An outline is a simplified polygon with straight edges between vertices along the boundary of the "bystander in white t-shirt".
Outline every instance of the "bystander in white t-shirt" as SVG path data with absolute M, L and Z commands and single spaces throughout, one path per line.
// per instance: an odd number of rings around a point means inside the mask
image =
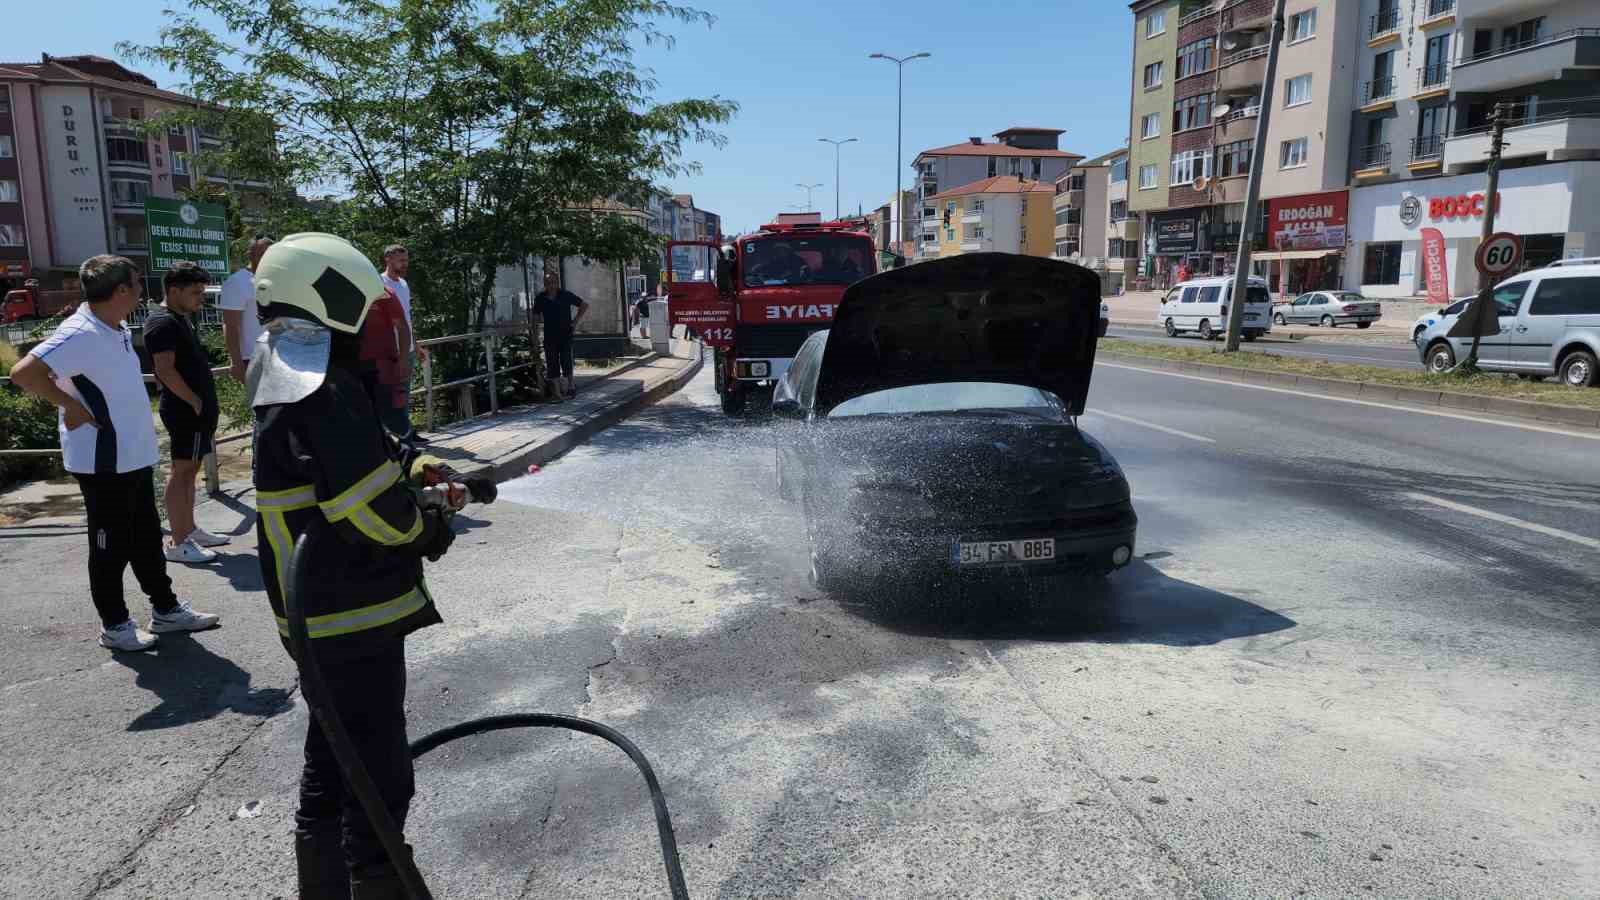
M 109 326 L 92 313 L 86 300 L 48 337 L 28 352 L 49 367 L 59 388 L 79 400 L 98 422 L 67 430 L 64 412 L 58 412 L 58 428 L 65 470 L 80 474 L 120 474 L 154 466 L 159 456 L 150 400 L 144 386 L 138 355 L 134 349 L 131 333 L 125 325 Z
M 259 320 L 253 284 L 253 273 L 247 269 L 239 269 L 223 282 L 218 303 L 219 309 L 241 311 L 240 342 L 241 359 L 247 361 L 251 358 L 257 338 L 262 330 Z
M 384 272 L 379 274 L 383 282 L 397 297 L 403 310 L 408 328 L 412 327 L 411 296 L 408 283 L 404 278 L 394 279 Z M 413 336 L 412 349 L 415 349 L 415 341 Z

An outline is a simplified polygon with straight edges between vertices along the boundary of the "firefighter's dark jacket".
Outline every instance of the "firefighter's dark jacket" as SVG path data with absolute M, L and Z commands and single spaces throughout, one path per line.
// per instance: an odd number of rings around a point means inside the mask
M 415 630 L 441 621 L 422 578 L 422 552 L 435 538 L 435 529 L 450 527 L 438 514 L 422 512 L 357 374 L 339 365 L 330 365 L 323 386 L 297 403 L 257 407 L 254 456 L 259 556 L 268 595 L 282 638 L 288 635 L 282 593 L 293 544 L 317 516 L 327 520 L 338 537 L 316 555 L 308 595 L 302 599 L 310 635 L 321 659 L 364 655 L 377 638 L 398 639 Z

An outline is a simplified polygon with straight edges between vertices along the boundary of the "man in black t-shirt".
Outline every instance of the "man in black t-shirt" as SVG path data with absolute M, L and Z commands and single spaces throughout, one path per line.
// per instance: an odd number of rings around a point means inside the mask
M 211 282 L 207 272 L 194 262 L 179 261 L 164 276 L 165 307 L 150 316 L 145 326 L 144 337 L 161 390 L 159 414 L 170 437 L 172 460 L 164 492 L 172 543 L 164 550 L 168 560 L 187 563 L 213 562 L 218 555 L 210 548 L 228 543 L 228 538 L 212 534 L 195 526 L 194 505 L 199 464 L 211 452 L 218 420 L 218 403 L 209 358 L 189 318 L 203 305 L 205 287 Z
M 559 271 L 548 265 L 545 272 L 545 289 L 535 297 L 533 312 L 543 317 L 544 343 L 547 365 L 547 376 L 556 386 L 555 395 L 559 399 L 572 396 L 575 392 L 572 342 L 575 327 L 589 309 L 589 304 L 574 294 L 561 288 Z

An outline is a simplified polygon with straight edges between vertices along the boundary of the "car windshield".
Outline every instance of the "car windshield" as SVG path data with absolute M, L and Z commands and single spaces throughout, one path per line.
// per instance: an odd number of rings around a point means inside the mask
M 871 243 L 861 238 L 837 234 L 771 236 L 743 241 L 741 248 L 742 279 L 745 287 L 760 287 L 811 284 L 850 284 L 871 273 Z
M 840 404 L 829 413 L 830 419 L 872 415 L 903 415 L 956 412 L 1003 411 L 1045 416 L 1054 418 L 1063 416 L 1063 406 L 1052 393 L 1022 385 L 980 382 L 953 382 L 917 385 L 883 390 L 853 398 Z
M 1366 298 L 1358 293 L 1350 292 L 1341 292 L 1333 295 L 1336 301 L 1344 303 L 1353 303 L 1368 302 Z

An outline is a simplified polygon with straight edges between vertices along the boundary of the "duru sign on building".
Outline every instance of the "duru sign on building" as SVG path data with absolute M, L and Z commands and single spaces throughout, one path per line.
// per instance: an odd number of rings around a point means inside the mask
M 228 239 L 225 209 L 222 205 L 161 198 L 150 198 L 145 201 L 152 275 L 160 275 L 180 260 L 194 261 L 219 280 L 229 273 Z
M 1347 191 L 1334 191 L 1268 199 L 1268 224 L 1270 245 L 1277 250 L 1301 250 L 1342 249 L 1346 245 L 1348 226 L 1348 208 Z

